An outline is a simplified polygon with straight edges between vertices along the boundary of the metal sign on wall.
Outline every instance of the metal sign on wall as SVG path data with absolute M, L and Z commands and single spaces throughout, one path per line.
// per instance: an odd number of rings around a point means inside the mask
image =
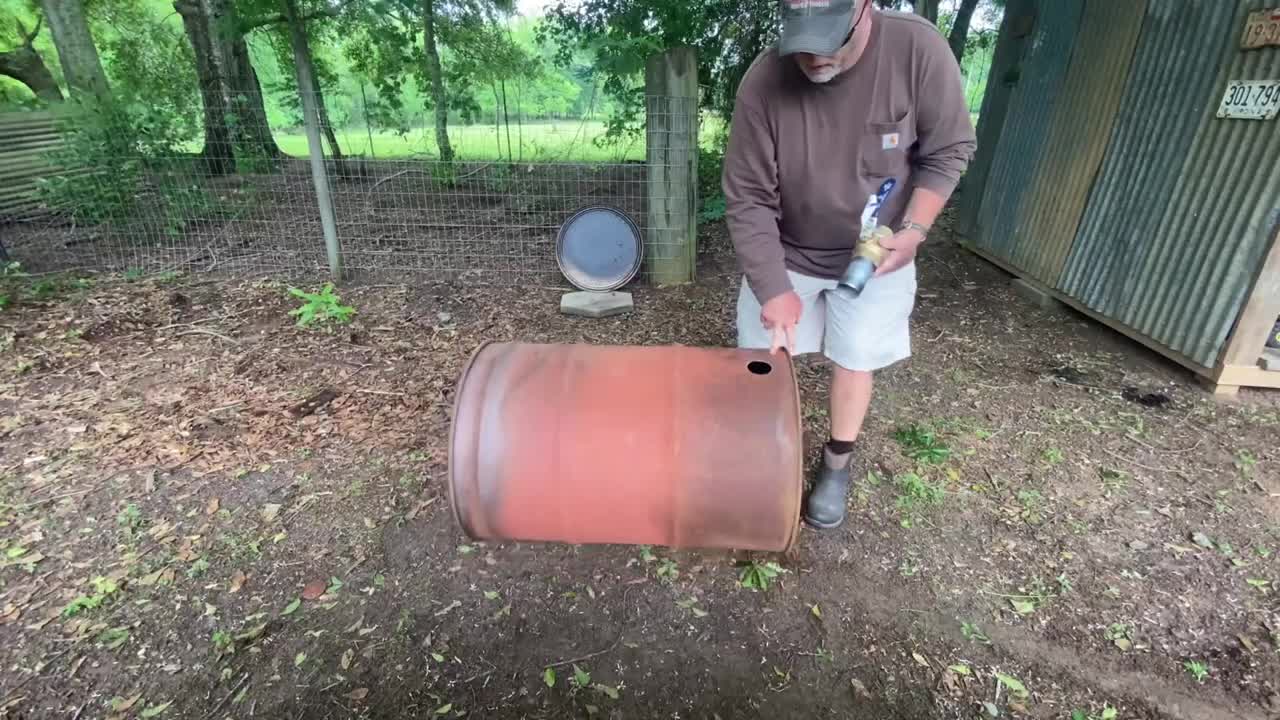
M 1264 120 L 1274 119 L 1280 109 L 1280 80 L 1248 81 L 1234 80 L 1229 82 L 1217 112 L 1218 118 L 1234 118 Z
M 1241 48 L 1246 49 L 1253 49 L 1268 46 L 1280 46 L 1280 8 L 1272 8 L 1253 12 L 1249 15 L 1241 41 Z

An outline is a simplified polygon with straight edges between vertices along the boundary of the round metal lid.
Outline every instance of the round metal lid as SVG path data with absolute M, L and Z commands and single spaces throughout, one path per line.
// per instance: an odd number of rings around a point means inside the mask
M 643 244 L 637 225 L 624 213 L 609 206 L 592 206 L 577 211 L 560 227 L 556 241 L 556 259 L 561 272 L 570 283 L 581 290 L 596 291 L 609 291 L 623 287 L 634 278 L 640 269 L 643 253 Z

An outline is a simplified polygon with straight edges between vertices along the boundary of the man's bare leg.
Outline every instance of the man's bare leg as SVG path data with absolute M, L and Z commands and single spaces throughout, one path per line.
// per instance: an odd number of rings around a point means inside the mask
M 855 442 L 861 431 L 863 423 L 867 414 L 872 394 L 873 376 L 870 371 L 852 371 L 834 364 L 832 376 L 830 394 L 830 406 L 831 440 Z
M 868 371 L 853 371 L 834 365 L 829 399 L 831 428 L 830 440 L 824 448 L 823 466 L 806 502 L 805 517 L 807 522 L 815 527 L 830 529 L 838 526 L 844 521 L 849 481 L 849 465 L 851 461 L 854 441 L 858 438 L 869 407 L 873 387 L 872 373 Z

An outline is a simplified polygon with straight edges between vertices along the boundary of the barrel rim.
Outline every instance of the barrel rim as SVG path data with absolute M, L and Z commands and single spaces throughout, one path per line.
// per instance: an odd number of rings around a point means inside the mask
M 457 479 L 458 466 L 456 462 L 459 427 L 458 419 L 467 380 L 474 368 L 481 353 L 487 348 L 499 342 L 492 340 L 485 340 L 474 349 L 460 372 L 455 389 L 453 403 L 453 413 L 450 424 L 448 471 L 448 499 L 457 525 L 469 539 L 477 539 L 472 529 L 464 521 L 459 503 L 458 478 Z
M 798 547 L 802 526 L 802 521 L 804 494 L 804 438 L 803 415 L 799 385 L 799 379 L 796 374 L 794 358 L 787 350 L 786 360 L 791 380 L 792 393 L 794 401 L 792 408 L 797 440 L 799 447 L 796 456 L 796 464 L 794 477 L 798 479 L 795 485 L 796 513 L 794 521 L 791 526 L 791 535 L 787 542 L 783 554 L 789 553 Z

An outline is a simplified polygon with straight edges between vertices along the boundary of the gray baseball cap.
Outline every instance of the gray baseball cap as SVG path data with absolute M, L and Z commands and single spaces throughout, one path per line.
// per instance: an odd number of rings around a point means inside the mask
M 781 0 L 782 10 L 782 28 L 778 51 L 783 56 L 801 52 L 821 55 L 833 55 L 845 42 L 849 34 L 857 4 L 857 0 Z

